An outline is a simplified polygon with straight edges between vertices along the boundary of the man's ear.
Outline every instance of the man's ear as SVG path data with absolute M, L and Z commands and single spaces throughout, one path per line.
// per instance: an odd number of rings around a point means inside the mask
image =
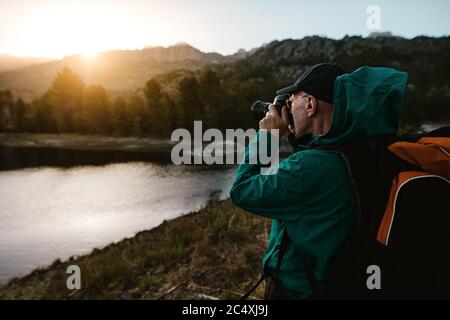
M 316 98 L 311 96 L 308 96 L 307 99 L 306 111 L 308 116 L 311 117 L 316 113 L 318 105 L 318 102 Z

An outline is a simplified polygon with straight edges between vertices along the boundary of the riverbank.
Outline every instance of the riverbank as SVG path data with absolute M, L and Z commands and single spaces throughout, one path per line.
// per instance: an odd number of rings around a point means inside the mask
M 61 167 L 68 167 L 88 165 L 104 165 L 112 163 L 139 162 L 171 163 L 171 150 L 175 143 L 165 139 L 142 137 L 123 137 L 92 135 L 72 134 L 14 133 L 0 133 L 0 170 L 11 170 L 24 168 L 48 166 Z
M 140 232 L 135 236 L 110 245 L 101 250 L 95 249 L 88 255 L 73 257 L 63 262 L 57 260 L 49 267 L 36 270 L 24 277 L 11 280 L 4 286 L 0 288 L 0 299 L 199 299 L 207 297 L 215 297 L 221 299 L 236 299 L 257 281 L 261 272 L 261 261 L 266 245 L 271 221 L 250 214 L 232 205 L 228 200 L 213 203 L 201 210 L 164 223 L 152 230 Z M 68 290 L 66 285 L 68 265 L 77 264 L 81 270 L 82 290 Z M 254 294 L 254 298 L 263 298 L 263 284 Z
M 132 136 L 128 137 L 110 136 L 70 133 L 59 134 L 53 133 L 16 133 L 0 132 L 0 145 L 8 147 L 24 147 L 47 148 L 56 148 L 76 150 L 106 150 L 129 151 L 139 151 L 143 152 L 154 151 L 169 152 L 176 143 L 166 139 L 150 137 L 138 137 Z
M 148 137 L 123 137 L 79 134 L 71 133 L 58 134 L 30 133 L 0 133 L 0 170 L 11 170 L 25 168 L 48 166 L 59 167 L 70 167 L 88 165 L 104 165 L 112 163 L 137 162 L 148 162 L 168 164 L 173 164 L 172 149 L 178 142 L 160 138 Z M 280 157 L 283 158 L 291 155 L 292 149 L 285 137 L 280 143 Z M 192 146 L 189 141 L 181 143 L 186 146 L 183 150 L 183 155 L 191 159 L 192 164 L 194 155 L 198 156 L 199 153 L 192 150 Z M 226 143 L 220 142 L 213 142 L 217 151 L 226 154 Z M 211 164 L 210 167 L 222 167 L 233 164 Z M 208 142 L 203 142 L 203 148 L 211 144 Z M 236 159 L 234 163 L 238 163 L 241 159 Z M 224 157 L 223 163 L 227 161 Z

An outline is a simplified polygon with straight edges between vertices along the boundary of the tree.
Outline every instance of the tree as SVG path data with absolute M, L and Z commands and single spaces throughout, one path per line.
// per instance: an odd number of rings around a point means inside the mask
M 56 130 L 59 132 L 66 132 L 75 130 L 74 121 L 74 115 L 79 112 L 82 103 L 83 95 L 86 85 L 80 77 L 69 68 L 65 68 L 60 72 L 58 73 L 49 90 L 45 95 L 45 102 L 49 104 L 52 108 L 54 113 L 54 117 L 56 124 Z
M 139 95 L 135 93 L 130 96 L 127 101 L 127 104 L 130 111 L 130 119 L 133 119 L 132 130 L 133 135 L 140 135 L 144 132 L 143 128 L 146 126 L 145 119 L 146 108 L 144 99 Z
M 112 132 L 112 126 L 111 119 L 112 117 L 110 103 L 105 89 L 100 85 L 91 85 L 85 90 L 83 102 L 81 108 L 81 116 L 77 118 L 79 121 L 85 125 L 85 129 L 89 132 L 106 134 Z
M 15 125 L 13 109 L 14 105 L 13 96 L 10 90 L 5 90 L 7 91 L 0 91 L 0 130 L 3 131 L 10 131 L 14 129 L 14 125 Z
M 201 75 L 199 83 L 200 91 L 200 98 L 204 106 L 203 113 L 200 117 L 203 119 L 205 128 L 218 128 L 223 129 L 226 127 L 227 119 L 229 118 L 228 114 L 230 110 L 226 108 L 227 101 L 228 96 L 222 88 L 218 74 L 214 71 L 210 69 L 206 69 Z
M 43 96 L 39 98 L 34 100 L 31 105 L 32 130 L 39 132 L 57 132 L 57 129 L 55 117 L 54 107 L 49 101 L 49 91 L 43 95 Z
M 26 117 L 27 106 L 21 98 L 18 98 L 15 104 L 15 120 L 16 124 L 15 127 L 16 131 L 27 131 L 26 121 L 25 117 Z
M 125 135 L 140 134 L 140 128 L 136 128 L 136 125 L 139 126 L 139 122 L 137 120 L 138 114 L 136 109 L 122 97 L 117 97 L 114 101 L 112 105 L 112 124 L 114 133 L 120 135 Z
M 182 79 L 179 84 L 180 100 L 179 104 L 179 108 L 177 108 L 177 123 L 181 126 L 192 130 L 193 126 L 193 121 L 203 119 L 205 110 L 203 102 L 201 100 L 199 90 L 199 84 L 197 80 L 194 76 L 187 76 Z
M 144 131 L 148 133 L 155 134 L 159 134 L 161 130 L 162 122 L 161 116 L 163 112 L 162 111 L 162 101 L 163 95 L 161 85 L 156 79 L 152 79 L 147 81 L 144 87 L 144 93 L 146 101 L 146 106 L 143 117 L 142 121 Z
M 155 135 L 161 136 L 170 134 L 170 132 L 175 126 L 175 111 L 173 99 L 170 98 L 163 90 L 160 82 L 155 79 L 150 79 L 145 85 L 144 90 L 144 94 L 146 98 L 146 109 L 147 115 L 145 119 L 146 125 L 149 129 L 148 131 Z

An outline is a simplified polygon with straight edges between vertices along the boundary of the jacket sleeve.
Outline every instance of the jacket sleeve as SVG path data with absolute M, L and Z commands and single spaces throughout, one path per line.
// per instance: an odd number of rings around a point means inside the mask
M 295 153 L 285 160 L 278 164 L 278 170 L 273 174 L 265 175 L 261 174 L 261 170 L 262 166 L 259 160 L 254 164 L 250 163 L 249 159 L 256 156 L 260 142 L 268 143 L 267 148 L 270 156 L 270 139 L 279 139 L 266 131 L 259 131 L 255 138 L 249 145 L 245 152 L 243 160 L 237 170 L 230 193 L 231 201 L 236 205 L 254 214 L 274 219 L 288 220 L 294 220 L 298 218 L 302 211 L 303 200 L 307 192 L 307 187 L 303 177 L 303 160 L 300 152 Z M 266 135 L 265 139 L 261 139 L 262 135 Z

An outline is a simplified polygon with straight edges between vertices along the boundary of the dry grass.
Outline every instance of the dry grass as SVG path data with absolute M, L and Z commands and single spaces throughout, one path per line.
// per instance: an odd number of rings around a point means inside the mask
M 270 221 L 250 214 L 234 206 L 227 200 L 214 203 L 199 211 L 164 223 L 153 230 L 141 232 L 134 237 L 109 246 L 101 250 L 96 249 L 88 255 L 70 259 L 64 262 L 56 261 L 48 268 L 34 271 L 29 275 L 19 279 L 14 279 L 0 289 L 0 298 L 5 299 L 194 299 L 200 294 L 208 295 L 224 299 L 236 299 L 257 281 L 261 273 L 261 262 L 267 242 Z M 71 264 L 76 264 L 81 268 L 82 289 L 78 291 L 68 290 L 66 286 L 66 267 Z M 254 296 L 261 298 L 263 293 L 262 285 Z

